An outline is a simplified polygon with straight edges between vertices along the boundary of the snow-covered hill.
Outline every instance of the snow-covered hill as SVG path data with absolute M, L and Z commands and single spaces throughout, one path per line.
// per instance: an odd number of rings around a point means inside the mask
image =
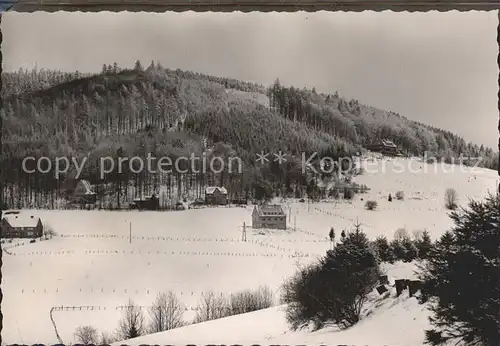
M 267 284 L 277 296 L 284 279 L 295 272 L 298 264 L 308 263 L 329 249 L 328 232 L 332 226 L 339 232 L 344 228 L 351 228 L 358 218 L 370 239 L 385 233 L 390 239 L 398 228 L 404 227 L 410 232 L 427 229 L 434 240 L 452 225 L 443 204 L 444 190 L 449 187 L 457 189 L 460 204 L 465 205 L 469 197 L 482 199 L 489 190 L 494 192 L 498 177 L 495 171 L 479 169 L 472 173 L 449 166 L 435 170 L 433 165 L 427 166 L 427 172 L 415 172 L 422 162 L 413 161 L 413 171 L 394 172 L 401 164 L 408 165 L 409 160 L 376 160 L 379 170 L 367 165 L 367 172 L 357 177 L 355 181 L 372 189 L 367 194 L 357 195 L 353 202 L 326 202 L 311 204 L 294 202 L 284 203 L 289 229 L 285 231 L 269 231 L 262 234 L 247 228 L 247 242 L 241 240 L 243 222 L 251 226 L 251 208 L 228 207 L 166 212 L 34 211 L 59 234 L 54 239 L 9 248 L 3 255 L 2 310 L 4 316 L 2 335 L 4 343 L 36 343 L 53 344 L 58 342 L 49 314 L 51 308 L 60 307 L 52 313 L 63 343 L 75 343 L 73 332 L 79 325 L 92 325 L 100 332 L 112 332 L 117 328 L 122 309 L 129 298 L 146 309 L 160 292 L 173 290 L 186 306 L 185 319 L 190 320 L 194 315 L 194 309 L 203 293 L 211 290 L 226 294 Z M 367 317 L 351 330 L 333 333 L 331 327 L 317 332 L 288 332 L 280 307 L 168 332 L 168 340 L 145 341 L 140 343 L 210 343 L 201 328 L 205 328 L 217 343 L 233 342 L 278 343 L 336 343 L 418 345 L 423 336 L 421 324 L 427 314 L 414 300 L 403 298 L 385 300 Z M 406 278 L 411 270 L 405 267 L 393 266 L 387 270 L 390 276 Z M 388 202 L 386 196 L 404 190 L 405 200 Z M 374 211 L 364 210 L 364 203 L 370 199 L 378 201 L 378 208 Z
M 390 291 L 381 296 L 376 292 L 372 293 L 366 307 L 363 320 L 353 327 L 349 329 L 341 331 L 333 326 L 328 326 L 318 331 L 313 332 L 309 329 L 290 331 L 287 324 L 284 310 L 286 306 L 282 305 L 267 309 L 192 325 L 115 343 L 113 346 L 118 346 L 124 343 L 131 346 L 145 344 L 248 344 L 324 345 L 382 345 L 419 346 L 423 344 L 424 335 L 423 330 L 429 327 L 428 320 L 429 313 L 424 306 L 419 305 L 415 297 L 410 298 L 405 291 L 400 297 L 396 297 L 395 289 L 391 287 Z M 413 278 L 414 265 L 398 263 L 390 266 L 385 266 L 388 274 L 392 273 L 398 277 Z

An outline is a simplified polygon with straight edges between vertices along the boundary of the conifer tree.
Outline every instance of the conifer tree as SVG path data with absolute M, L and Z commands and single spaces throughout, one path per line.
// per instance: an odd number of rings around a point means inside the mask
M 418 257 L 421 259 L 426 259 L 433 245 L 430 236 L 429 232 L 425 230 L 419 238 L 415 240 L 415 245 L 418 250 Z
M 292 328 L 295 329 L 307 326 L 312 321 L 315 325 L 319 329 L 325 322 L 331 321 L 341 328 L 347 328 L 357 323 L 361 316 L 361 312 L 368 295 L 374 288 L 377 283 L 380 274 L 379 261 L 366 235 L 362 232 L 359 224 L 357 224 L 355 230 L 350 232 L 337 243 L 333 250 L 329 250 L 324 258 L 318 263 L 302 269 L 293 277 L 284 283 L 283 290 L 283 301 L 287 304 L 286 317 Z
M 326 256 L 322 262 L 322 274 L 323 284 L 325 288 L 325 301 L 329 303 L 329 309 L 334 314 L 330 317 L 340 328 L 347 328 L 357 323 L 360 319 L 362 308 L 367 299 L 367 295 L 373 290 L 381 273 L 377 256 L 373 250 L 366 235 L 361 229 L 359 222 L 353 231 L 348 233 L 344 239 L 332 250 L 328 251 Z
M 459 342 L 469 345 L 482 345 L 491 346 L 500 344 L 500 201 L 500 194 L 495 196 L 489 195 L 485 201 L 471 201 L 468 208 L 460 211 L 452 212 L 451 217 L 455 225 L 452 230 L 444 234 L 430 251 L 427 260 L 420 267 L 418 275 L 423 284 L 420 302 L 428 302 L 432 313 L 430 321 L 433 328 L 426 331 L 426 343 L 433 345 L 443 345 L 452 342 Z
M 143 68 L 141 63 L 140 60 L 138 60 L 135 62 L 134 69 L 135 71 L 139 72 L 143 71 Z
M 380 236 L 375 239 L 375 240 L 373 245 L 381 262 L 385 262 L 392 263 L 394 262 L 394 255 L 392 251 L 391 247 L 386 237 L 384 236 Z

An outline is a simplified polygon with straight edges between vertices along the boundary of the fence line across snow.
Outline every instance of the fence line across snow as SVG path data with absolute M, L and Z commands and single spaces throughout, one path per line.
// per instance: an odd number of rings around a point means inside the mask
M 132 236 L 132 240 L 162 241 L 171 241 L 194 242 L 226 242 L 245 243 L 239 238 L 210 238 L 188 237 L 175 237 L 152 236 Z M 70 238 L 101 238 L 95 235 L 89 234 L 61 234 L 61 237 Z M 296 239 L 273 239 L 273 241 L 288 242 L 327 242 L 327 240 L 318 240 Z M 127 240 L 131 238 L 127 235 L 115 235 L 111 237 L 101 237 L 104 238 L 124 239 Z M 297 228 L 297 231 L 309 235 L 314 236 L 318 236 L 317 234 L 300 229 Z
M 270 253 L 244 252 L 202 252 L 186 251 L 182 252 L 168 251 L 153 251 L 145 252 L 130 250 L 85 250 L 85 255 L 126 255 L 149 256 L 153 255 L 180 256 L 222 256 L 229 257 L 227 256 L 238 257 L 278 257 L 283 258 L 306 257 L 315 256 L 316 254 L 308 252 L 299 251 L 290 249 L 276 248 L 284 252 L 288 251 L 293 254 L 284 255 L 286 254 Z M 70 254 L 75 254 L 75 251 L 57 252 L 59 253 L 45 252 L 21 253 L 12 253 L 13 256 L 52 256 Z

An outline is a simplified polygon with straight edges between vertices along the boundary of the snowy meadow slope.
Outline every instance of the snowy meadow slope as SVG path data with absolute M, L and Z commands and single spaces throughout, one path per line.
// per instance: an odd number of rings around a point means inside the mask
M 489 190 L 494 192 L 497 176 L 495 171 L 477 168 L 470 172 L 455 166 L 427 165 L 413 161 L 414 171 L 395 172 L 396 164 L 407 164 L 408 160 L 377 160 L 377 165 L 386 169 L 374 169 L 372 164 L 365 173 L 355 178 L 356 183 L 369 185 L 370 192 L 356 196 L 352 202 L 323 202 L 313 204 L 283 201 L 283 206 L 288 215 L 289 230 L 258 232 L 247 228 L 247 242 L 241 240 L 242 224 L 251 225 L 251 208 L 226 207 L 187 210 L 176 212 L 26 211 L 40 217 L 58 233 L 53 239 L 9 248 L 3 259 L 3 301 L 4 325 L 2 336 L 5 343 L 58 343 L 50 317 L 51 307 L 72 307 L 67 311 L 53 311 L 53 317 L 63 343 L 75 342 L 73 332 L 80 325 L 93 325 L 100 332 L 113 332 L 117 327 L 123 305 L 131 298 L 136 304 L 147 307 L 159 292 L 170 290 L 176 293 L 186 306 L 185 319 L 190 320 L 195 315 L 193 310 L 203 293 L 212 290 L 225 294 L 266 284 L 278 295 L 281 282 L 296 271 L 298 265 L 310 262 L 329 248 L 327 237 L 329 228 L 333 226 L 339 234 L 341 229 L 350 228 L 358 219 L 370 239 L 382 234 L 392 239 L 395 229 L 405 227 L 409 232 L 427 229 L 434 240 L 452 225 L 443 204 L 445 188 L 456 188 L 460 205 L 466 205 L 468 198 L 483 198 Z M 246 314 L 186 327 L 185 331 L 168 331 L 169 335 L 207 335 L 196 329 L 210 326 L 213 335 L 225 335 L 228 328 L 245 329 L 252 332 L 252 342 L 268 342 L 267 336 L 278 342 L 321 342 L 334 343 L 361 342 L 417 345 L 417 337 L 404 332 L 392 338 L 382 332 L 374 339 L 374 330 L 383 328 L 404 329 L 408 317 L 425 320 L 426 311 L 414 301 L 402 298 L 381 303 L 378 308 L 374 302 L 372 314 L 338 338 L 328 331 L 288 333 L 279 308 L 259 311 L 251 319 L 266 321 L 276 327 L 270 331 L 254 327 L 245 321 Z M 411 276 L 411 266 L 396 267 L 388 268 L 388 274 L 394 278 Z M 386 196 L 404 190 L 405 200 L 388 202 Z M 376 200 L 379 207 L 375 211 L 364 210 L 366 200 Z M 162 343 L 161 338 L 145 341 L 140 343 Z M 367 339 L 354 339 L 354 335 L 362 335 Z M 420 165 L 422 172 L 414 172 Z
M 322 344 L 333 345 L 392 345 L 419 346 L 423 344 L 424 337 L 423 330 L 428 327 L 428 319 L 429 314 L 425 307 L 419 304 L 415 298 L 409 298 L 406 293 L 395 299 L 395 290 L 391 288 L 390 295 L 380 296 L 375 292 L 370 295 L 363 314 L 364 318 L 352 328 L 340 331 L 334 326 L 329 326 L 317 331 L 304 330 L 290 331 L 285 318 L 285 306 L 281 305 L 258 311 L 229 317 L 197 324 L 127 340 L 127 345 L 156 344 L 258 344 L 262 345 L 271 343 L 303 345 L 318 345 Z M 383 265 L 389 275 L 390 283 L 394 277 L 413 278 L 414 265 L 410 264 Z M 118 342 L 112 345 L 118 346 L 122 343 Z

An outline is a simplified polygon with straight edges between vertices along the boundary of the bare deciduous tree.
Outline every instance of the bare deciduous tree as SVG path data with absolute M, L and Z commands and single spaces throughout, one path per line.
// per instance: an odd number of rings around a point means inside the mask
M 456 190 L 452 189 L 453 188 L 448 188 L 445 192 L 445 207 L 450 210 L 453 210 L 457 208 L 457 202 L 458 198 Z
M 97 331 L 94 327 L 90 326 L 81 326 L 77 327 L 74 333 L 75 338 L 78 343 L 86 345 L 95 344 L 98 342 L 98 335 Z
M 104 332 L 101 333 L 100 344 L 103 345 L 109 345 L 117 340 L 114 337 L 108 333 Z
M 125 340 L 137 337 L 143 335 L 145 331 L 145 321 L 143 312 L 139 306 L 135 305 L 131 299 L 130 299 L 128 303 L 123 312 L 123 315 L 119 323 L 118 331 L 117 329 L 116 334 L 121 340 Z
M 399 241 L 405 240 L 406 239 L 410 239 L 410 237 L 408 231 L 404 228 L 400 228 L 396 230 L 394 236 L 394 240 Z
M 50 225 L 44 225 L 43 230 L 43 235 L 46 240 L 51 238 L 56 235 L 56 233 Z
M 149 315 L 151 319 L 149 330 L 151 333 L 155 333 L 180 327 L 184 325 L 183 318 L 185 307 L 173 292 L 170 291 L 166 293 L 159 293 L 151 308 L 149 310 Z
M 414 240 L 418 241 L 422 239 L 424 232 L 421 230 L 415 230 L 411 233 L 413 233 Z
M 196 323 L 212 320 L 225 317 L 229 315 L 229 307 L 228 301 L 226 297 L 220 294 L 211 291 L 204 294 L 202 298 L 197 307 L 196 315 L 194 321 Z
M 259 310 L 271 307 L 273 304 L 274 300 L 272 291 L 267 287 L 260 286 L 257 290 L 253 291 L 245 291 L 241 292 L 231 295 L 229 304 L 230 314 L 233 315 L 245 313 Z

